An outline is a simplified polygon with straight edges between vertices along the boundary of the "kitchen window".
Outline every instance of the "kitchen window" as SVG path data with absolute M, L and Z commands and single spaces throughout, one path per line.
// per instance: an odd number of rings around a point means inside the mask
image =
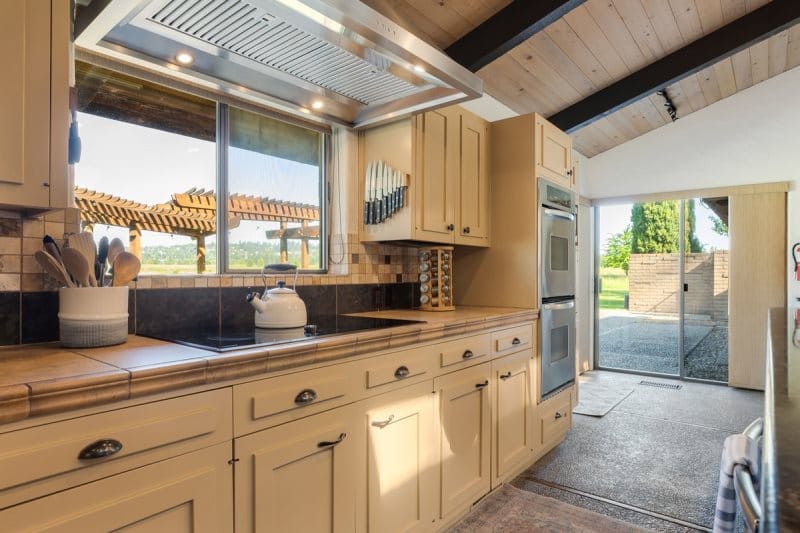
M 198 274 L 258 271 L 267 263 L 289 262 L 305 271 L 325 270 L 325 189 L 326 133 L 180 91 L 79 61 L 76 66 L 78 120 L 83 152 L 75 172 L 75 198 L 84 228 L 93 231 L 96 239 L 119 237 L 142 261 L 142 274 Z

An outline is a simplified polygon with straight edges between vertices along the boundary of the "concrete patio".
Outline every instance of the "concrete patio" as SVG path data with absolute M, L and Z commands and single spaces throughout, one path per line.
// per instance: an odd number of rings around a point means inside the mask
M 602 310 L 599 315 L 600 327 L 600 344 L 599 361 L 600 367 L 679 375 L 679 321 L 677 315 L 634 313 L 623 310 Z M 704 315 L 687 315 L 684 331 L 685 339 L 685 372 L 687 377 L 727 382 L 728 369 L 727 360 L 727 322 L 716 322 Z

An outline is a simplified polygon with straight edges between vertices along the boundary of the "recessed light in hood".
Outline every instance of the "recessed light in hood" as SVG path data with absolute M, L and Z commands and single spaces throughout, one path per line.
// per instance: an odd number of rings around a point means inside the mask
M 481 95 L 482 83 L 479 78 L 436 49 L 360 2 L 342 0 L 111 0 L 76 39 L 77 46 L 92 53 L 155 70 L 276 106 L 293 113 L 307 107 L 309 102 L 320 102 L 315 114 L 332 122 L 357 127 L 375 124 L 411 113 L 475 98 Z M 193 58 L 191 65 L 175 66 L 174 59 L 180 53 L 189 53 Z

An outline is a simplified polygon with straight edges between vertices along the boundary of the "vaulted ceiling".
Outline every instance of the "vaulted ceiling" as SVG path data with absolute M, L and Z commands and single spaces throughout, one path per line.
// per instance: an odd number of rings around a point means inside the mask
M 679 119 L 800 64 L 800 0 L 774 0 L 769 8 L 770 0 L 594 0 L 565 2 L 538 0 L 364 0 L 370 6 L 432 44 L 456 56 L 453 50 L 471 38 L 473 48 L 487 42 L 481 58 L 488 62 L 476 72 L 484 81 L 485 92 L 518 113 L 540 112 L 570 132 L 576 148 L 588 158 L 671 122 L 665 98 L 656 91 L 665 88 Z M 485 35 L 503 34 L 502 25 L 509 25 L 509 13 L 520 19 L 520 8 L 537 11 L 536 3 L 555 6 L 555 17 L 528 21 L 530 33 L 521 35 L 506 52 Z

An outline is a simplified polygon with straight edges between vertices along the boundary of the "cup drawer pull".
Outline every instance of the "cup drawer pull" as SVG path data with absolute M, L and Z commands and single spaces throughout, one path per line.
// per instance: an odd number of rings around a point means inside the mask
M 397 379 L 401 379 L 406 377 L 409 376 L 410 372 L 409 368 L 406 366 L 401 366 L 396 369 L 394 375 Z
M 84 460 L 97 459 L 111 456 L 119 452 L 123 447 L 122 443 L 114 439 L 101 439 L 87 446 L 81 450 L 78 456 L 79 460 Z
M 316 392 L 312 389 L 305 389 L 298 393 L 294 400 L 295 404 L 302 405 L 310 403 L 316 400 L 318 396 Z
M 522 341 L 517 337 L 514 337 L 511 343 L 513 345 L 517 345 L 521 344 Z
M 463 359 L 469 359 L 473 357 L 474 355 L 474 353 L 470 350 L 465 350 L 462 356 Z
M 563 416 L 560 412 L 556 412 L 555 415 L 555 419 L 559 419 L 563 417 L 564 415 Z

